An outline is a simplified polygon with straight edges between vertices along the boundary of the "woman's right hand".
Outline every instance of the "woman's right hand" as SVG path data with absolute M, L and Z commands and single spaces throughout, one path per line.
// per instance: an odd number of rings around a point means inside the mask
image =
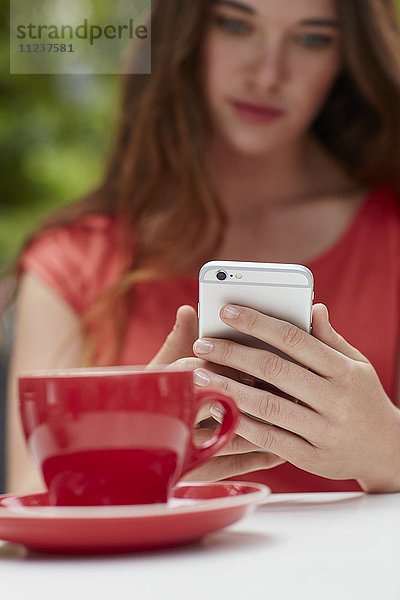
M 232 378 L 241 383 L 245 387 L 251 384 L 248 379 L 244 382 L 241 373 L 204 361 L 193 356 L 192 350 L 194 342 L 198 338 L 197 325 L 197 316 L 193 307 L 187 306 L 180 306 L 177 311 L 175 324 L 159 351 L 149 364 L 150 366 L 165 365 L 178 369 L 191 369 L 204 368 Z M 215 481 L 245 474 L 253 471 L 272 468 L 287 461 L 271 453 L 263 451 L 240 436 L 234 435 L 228 444 L 217 453 L 217 455 L 201 466 L 188 473 L 184 478 L 185 480 L 200 481 Z M 211 418 L 208 410 L 198 415 L 198 422 L 203 424 L 196 430 L 196 444 L 203 444 L 213 436 L 218 423 Z

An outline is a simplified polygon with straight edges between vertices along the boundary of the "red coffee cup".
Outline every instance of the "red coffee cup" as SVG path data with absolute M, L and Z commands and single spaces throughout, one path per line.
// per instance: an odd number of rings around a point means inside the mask
M 206 461 L 227 443 L 234 431 L 238 416 L 237 408 L 231 399 L 216 391 L 195 389 L 192 371 L 156 370 L 108 367 L 102 368 L 49 371 L 21 375 L 19 380 L 20 409 L 24 432 L 31 454 L 40 468 L 49 491 L 49 502 L 55 505 L 116 505 L 158 503 L 167 501 L 170 490 L 184 474 Z M 200 447 L 195 446 L 192 439 L 196 416 L 202 406 L 211 403 L 221 405 L 224 413 L 222 424 L 213 437 Z

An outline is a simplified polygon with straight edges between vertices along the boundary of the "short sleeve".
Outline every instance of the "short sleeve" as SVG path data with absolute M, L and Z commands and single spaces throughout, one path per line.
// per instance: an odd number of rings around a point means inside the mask
M 82 315 L 105 289 L 119 278 L 123 271 L 124 263 L 116 237 L 116 229 L 114 220 L 110 217 L 98 215 L 92 215 L 70 225 L 54 228 L 43 232 L 32 241 L 22 255 L 19 266 L 21 271 L 32 273 L 63 299 L 64 299 L 76 314 Z

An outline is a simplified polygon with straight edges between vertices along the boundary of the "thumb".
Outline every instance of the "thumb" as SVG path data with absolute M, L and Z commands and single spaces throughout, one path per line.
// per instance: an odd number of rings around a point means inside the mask
M 194 342 L 198 338 L 197 325 L 197 317 L 196 312 L 192 306 L 185 305 L 178 308 L 176 316 L 176 320 L 173 328 L 167 337 L 159 351 L 150 363 L 150 365 L 165 364 L 170 364 L 182 358 L 193 356 L 192 349 Z
M 351 359 L 363 362 L 368 362 L 365 356 L 349 343 L 338 333 L 334 329 L 330 323 L 328 309 L 324 304 L 316 304 L 313 306 L 312 319 L 312 335 L 330 347 L 336 350 Z

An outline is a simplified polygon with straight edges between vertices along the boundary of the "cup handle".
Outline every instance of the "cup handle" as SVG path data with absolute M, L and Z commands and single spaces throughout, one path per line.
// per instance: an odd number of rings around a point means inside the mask
M 205 462 L 227 443 L 233 434 L 238 422 L 238 410 L 234 401 L 230 398 L 219 392 L 210 390 L 194 390 L 197 397 L 197 414 L 201 406 L 212 402 L 222 405 L 224 412 L 223 419 L 220 427 L 212 438 L 200 446 L 196 447 L 191 439 L 191 452 L 190 457 L 182 473 L 182 476 L 194 468 L 199 466 Z

